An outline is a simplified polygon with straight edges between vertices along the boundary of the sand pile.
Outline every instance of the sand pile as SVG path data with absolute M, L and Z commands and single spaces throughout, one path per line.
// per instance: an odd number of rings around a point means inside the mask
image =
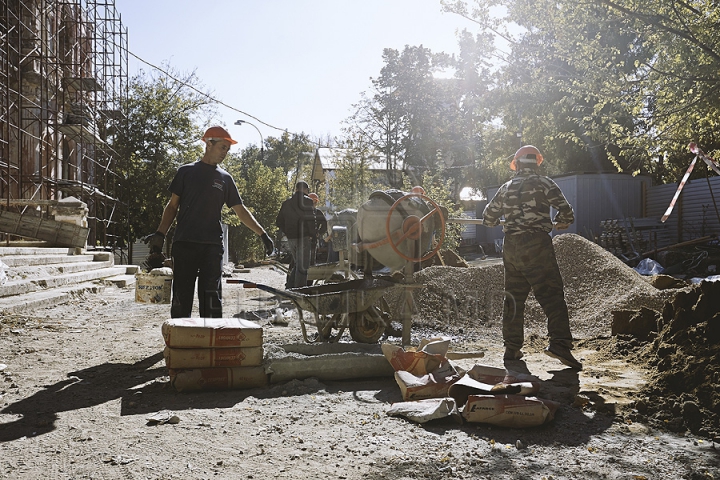
M 664 303 L 676 294 L 677 290 L 658 290 L 631 268 L 603 248 L 575 234 L 563 234 L 553 238 L 559 265 L 565 284 L 565 294 L 569 309 L 573 335 L 579 339 L 610 335 L 613 310 L 632 310 L 645 307 L 660 311 Z M 439 266 L 426 268 L 415 274 L 415 281 L 426 286 L 415 294 L 415 301 L 419 310 L 414 323 L 455 333 L 460 328 L 464 330 L 492 326 L 500 328 L 503 296 L 503 265 L 492 265 L 480 267 L 460 268 Z M 546 318 L 539 305 L 531 294 L 526 307 L 526 334 L 536 333 L 542 336 L 546 335 Z

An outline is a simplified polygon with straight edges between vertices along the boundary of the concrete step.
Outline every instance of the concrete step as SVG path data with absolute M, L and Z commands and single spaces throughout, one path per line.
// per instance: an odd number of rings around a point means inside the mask
M 70 273 L 66 273 L 59 275 L 51 275 L 8 282 L 0 287 L 0 298 L 27 294 L 53 288 L 101 280 L 110 277 L 127 274 L 127 268 L 123 266 L 116 267 L 107 267 Z
M 72 273 L 32 280 L 44 288 L 57 288 L 65 285 L 88 282 L 118 275 L 126 274 L 126 269 L 123 267 L 109 267 L 95 270 Z
M 10 267 L 5 270 L 10 281 L 14 281 L 72 273 L 103 268 L 114 266 L 112 261 L 89 261 L 83 262 L 26 266 Z
M 133 274 L 126 274 L 124 275 L 119 275 L 111 277 L 104 278 L 103 281 L 106 284 L 112 284 L 120 288 L 126 288 L 131 286 L 136 283 L 136 276 Z
M 84 283 L 68 286 L 7 297 L 0 298 L 0 314 L 4 314 L 17 313 L 29 310 L 51 306 L 68 302 L 73 298 L 83 293 L 100 293 L 105 289 L 104 285 L 93 282 Z
M 122 267 L 126 268 L 126 273 L 129 275 L 133 275 L 139 272 L 140 272 L 140 266 L 136 265 L 131 265 L 127 264 L 125 265 L 114 265 L 117 267 Z
M 0 247 L 0 259 L 5 256 L 24 255 L 73 255 L 78 254 L 81 249 L 62 247 L 52 247 L 48 248 L 44 247 L 14 247 Z
M 84 255 L 8 255 L 0 256 L 0 260 L 9 267 L 33 266 L 90 262 L 94 261 L 94 255 L 90 254 Z
M 25 247 L 0 247 L 0 260 L 6 265 L 5 270 L 8 280 L 5 284 L 0 286 L 0 312 L 10 312 L 27 310 L 65 302 L 82 292 L 100 293 L 107 285 L 126 287 L 135 284 L 135 275 L 140 269 L 135 265 L 114 265 L 113 252 L 101 251 L 87 251 L 77 248 Z

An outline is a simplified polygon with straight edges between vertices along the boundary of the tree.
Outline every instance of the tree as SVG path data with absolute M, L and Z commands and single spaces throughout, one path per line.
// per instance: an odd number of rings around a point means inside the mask
M 130 81 L 128 97 L 123 109 L 127 116 L 126 128 L 119 131 L 117 143 L 113 146 L 120 152 L 121 159 L 118 163 L 124 195 L 127 200 L 127 218 L 118 220 L 129 224 L 131 241 L 156 229 L 170 195 L 167 189 L 178 167 L 202 156 L 203 148 L 199 141 L 203 132 L 200 126 L 211 118 L 214 111 L 206 96 L 188 87 L 199 88 L 198 81 L 194 73 L 182 76 L 173 74 L 176 79 L 164 74 L 147 74 L 142 71 Z
M 720 35 L 717 30 L 718 10 L 714 2 L 703 0 L 690 3 L 674 0 L 601 0 L 590 2 L 530 0 L 504 1 L 505 15 L 493 15 L 500 3 L 495 1 L 446 1 L 445 8 L 475 21 L 481 30 L 507 42 L 511 55 L 505 56 L 498 82 L 499 96 L 506 106 L 502 121 L 509 132 L 521 126 L 522 135 L 559 162 L 553 166 L 559 171 L 614 168 L 635 173 L 651 173 L 658 182 L 673 181 L 681 175 L 688 162 L 687 142 L 694 139 L 711 151 L 720 147 L 717 135 Z
M 296 134 L 290 134 L 284 131 L 279 138 L 269 137 L 265 141 L 267 149 L 263 161 L 264 164 L 271 168 L 282 168 L 286 175 L 296 170 L 298 163 L 298 159 L 309 152 L 314 152 L 315 148 L 315 144 L 306 133 Z
M 285 173 L 281 167 L 272 168 L 260 162 L 255 155 L 257 149 L 251 147 L 244 150 L 240 155 L 232 154 L 227 157 L 224 163 L 224 168 L 235 178 L 237 186 L 244 204 L 264 228 L 271 237 L 277 237 L 276 217 L 282 203 L 289 195 Z M 222 217 L 224 223 L 228 224 L 229 228 L 228 240 L 230 260 L 236 263 L 246 260 L 253 261 L 264 258 L 263 246 L 257 235 L 245 226 L 241 226 L 240 221 L 232 210 L 224 207 Z
M 380 179 L 370 171 L 370 165 L 373 161 L 374 152 L 368 144 L 364 142 L 362 136 L 356 136 L 352 138 L 346 138 L 342 144 L 344 155 L 337 160 L 337 168 L 329 182 L 329 200 L 336 210 L 351 208 L 356 209 L 362 204 L 367 201 L 372 191 L 382 188 Z
M 453 108 L 457 103 L 454 99 L 449 101 L 443 89 L 432 74 L 451 65 L 451 58 L 443 53 L 435 54 L 425 47 L 406 46 L 402 52 L 388 48 L 383 51 L 384 65 L 378 78 L 372 80 L 373 92 L 372 98 L 363 93 L 360 103 L 354 105 L 356 111 L 346 122 L 353 135 L 361 135 L 368 146 L 384 155 L 388 172 L 404 170 L 435 168 L 441 144 L 437 140 L 439 127 L 447 122 L 439 120 L 447 107 Z M 398 177 L 388 179 L 395 188 L 401 187 Z

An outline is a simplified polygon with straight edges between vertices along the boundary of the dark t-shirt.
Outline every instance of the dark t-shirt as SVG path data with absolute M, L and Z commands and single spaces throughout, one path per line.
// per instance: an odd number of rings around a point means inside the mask
M 223 205 L 231 207 L 243 203 L 232 176 L 222 168 L 198 161 L 184 165 L 179 168 L 169 188 L 170 192 L 180 196 L 180 203 L 177 215 L 177 224 L 173 241 L 183 241 L 210 244 L 222 244 L 221 212 Z

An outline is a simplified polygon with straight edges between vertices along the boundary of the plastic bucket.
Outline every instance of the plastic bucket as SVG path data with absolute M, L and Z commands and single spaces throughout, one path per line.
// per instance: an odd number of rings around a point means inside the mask
M 151 274 L 136 274 L 136 278 L 135 301 L 139 303 L 164 304 L 171 304 L 172 276 Z

